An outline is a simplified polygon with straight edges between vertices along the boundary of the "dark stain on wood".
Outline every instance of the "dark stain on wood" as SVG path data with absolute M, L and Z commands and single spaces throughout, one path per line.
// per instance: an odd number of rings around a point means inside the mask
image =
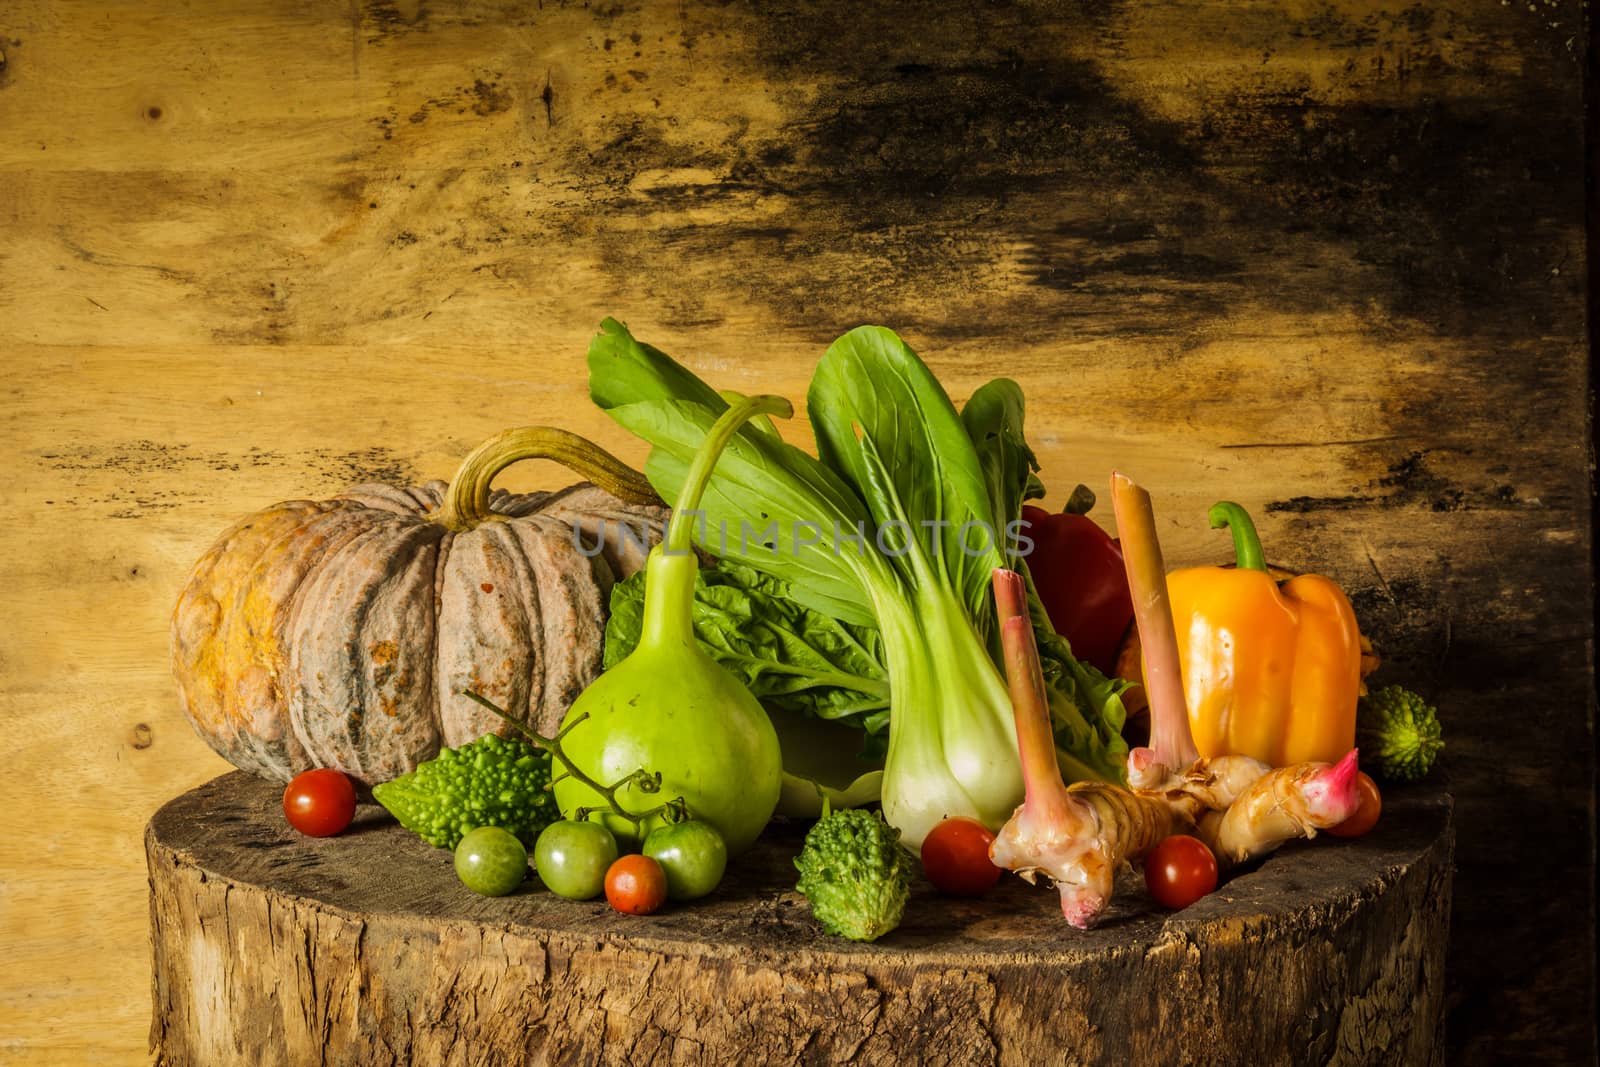
M 182 507 L 194 495 L 183 487 L 185 473 L 200 470 L 249 473 L 267 469 L 309 470 L 317 476 L 302 488 L 306 495 L 342 491 L 361 483 L 408 485 L 421 481 L 414 463 L 406 456 L 381 446 L 350 450 L 320 448 L 293 455 L 253 447 L 241 452 L 206 452 L 187 445 L 136 439 L 113 447 L 82 446 L 36 453 L 39 464 L 60 472 L 115 471 L 118 477 L 115 489 L 83 502 L 110 507 L 107 517 L 135 520 L 149 517 L 150 513 Z M 249 511 L 272 502 L 241 497 L 239 511 Z
M 178 282 L 193 282 L 193 277 L 186 272 L 161 264 L 128 262 L 111 255 L 101 253 L 82 246 L 75 241 L 65 226 L 57 227 L 57 235 L 62 244 L 74 257 L 87 264 L 97 266 L 148 272 L 161 279 Z
M 472 112 L 480 117 L 484 117 L 509 110 L 513 104 L 512 93 L 501 86 L 497 78 L 488 82 L 480 78 L 475 80 L 470 89 L 471 105 Z
M 310 461 L 313 468 L 321 471 L 331 484 L 344 488 L 357 484 L 372 483 L 395 485 L 406 485 L 420 483 L 421 479 L 412 461 L 385 447 L 372 447 L 353 451 L 316 450 Z
M 1373 480 L 1368 492 L 1328 497 L 1301 496 L 1267 503 L 1266 511 L 1300 513 L 1380 507 L 1423 507 L 1436 512 L 1467 510 L 1511 511 L 1540 505 L 1521 499 L 1515 486 L 1503 483 L 1464 487 L 1436 471 L 1427 458 L 1429 450 L 1413 450 L 1389 466 L 1388 473 Z
M 1515 296 L 1522 314 L 1517 328 L 1551 329 L 1582 294 L 1575 270 L 1565 278 L 1551 272 L 1572 255 L 1571 236 L 1552 231 L 1556 205 L 1581 201 L 1583 176 L 1572 151 L 1582 138 L 1575 117 L 1554 106 L 1548 87 L 1534 83 L 1486 106 L 1480 101 L 1421 98 L 1403 105 L 1323 104 L 1309 99 L 1240 101 L 1239 117 L 1278 112 L 1285 118 L 1276 136 L 1262 137 L 1258 124 L 1245 121 L 1225 149 L 1234 159 L 1256 157 L 1255 191 L 1279 209 L 1281 218 L 1319 236 L 1350 241 L 1357 261 L 1378 268 L 1371 296 L 1385 301 L 1392 311 L 1452 331 L 1480 329 L 1484 304 Z
M 361 8 L 362 22 L 369 44 L 381 43 L 385 38 L 391 38 L 428 29 L 429 10 L 428 0 L 364 0 Z
M 1028 246 L 1025 270 L 1044 291 L 1017 310 L 1022 321 L 1066 318 L 1077 329 L 1182 333 L 1225 311 L 1245 291 L 1291 307 L 1376 306 L 1439 329 L 1481 328 L 1483 302 L 1515 298 L 1537 328 L 1569 315 L 1582 294 L 1574 231 L 1557 207 L 1581 198 L 1578 118 L 1558 104 L 1577 90 L 1576 70 L 1563 59 L 1493 99 L 1420 94 L 1389 104 L 1320 97 L 1314 88 L 1244 83 L 1188 123 L 1155 118 L 1122 92 L 1094 55 L 1115 50 L 1114 5 L 1095 5 L 1074 21 L 1055 9 L 1002 7 L 931 23 L 917 4 L 755 6 L 747 30 L 773 83 L 818 81 L 823 89 L 783 129 L 793 142 L 743 138 L 717 147 L 664 136 L 672 116 L 628 119 L 590 163 L 616 191 L 646 170 L 703 167 L 727 176 L 720 182 L 649 190 L 651 204 L 729 199 L 764 191 L 790 197 L 799 221 L 784 252 L 801 263 L 854 255 L 861 267 L 839 266 L 838 289 L 864 294 L 858 304 L 835 295 L 838 320 L 881 318 L 886 285 L 868 271 L 888 258 L 898 291 L 931 292 L 962 278 L 982 286 L 993 261 L 952 241 L 956 232 L 1001 233 Z M 1328 11 L 1300 21 L 1281 11 L 1263 32 L 1350 52 L 1350 63 L 1377 63 L 1369 78 L 1388 78 L 1375 36 L 1402 34 L 1403 79 L 1451 62 L 1471 71 L 1493 51 L 1527 47 L 1528 26 L 1474 27 L 1486 39 L 1446 53 L 1431 13 L 1376 14 L 1350 23 Z M 667 254 L 686 261 L 726 249 L 734 233 L 685 226 L 669 232 Z M 790 287 L 755 283 L 756 293 L 798 330 L 815 322 L 815 300 L 796 301 Z M 896 44 L 869 50 L 836 46 L 859 35 Z M 1138 316 L 1114 310 L 1134 293 L 1142 297 Z M 937 336 L 939 323 L 909 315 Z M 611 206 L 628 212 L 630 197 L 619 196 Z

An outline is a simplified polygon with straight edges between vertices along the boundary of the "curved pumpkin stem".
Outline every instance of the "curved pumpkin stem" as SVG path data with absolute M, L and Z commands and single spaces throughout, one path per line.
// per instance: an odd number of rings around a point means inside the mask
M 586 438 L 552 427 L 524 427 L 501 432 L 474 449 L 461 464 L 446 490 L 441 507 L 429 517 L 456 532 L 466 531 L 494 518 L 489 506 L 491 482 L 506 467 L 526 459 L 550 459 L 562 464 L 625 502 L 636 504 L 662 504 L 646 477 Z

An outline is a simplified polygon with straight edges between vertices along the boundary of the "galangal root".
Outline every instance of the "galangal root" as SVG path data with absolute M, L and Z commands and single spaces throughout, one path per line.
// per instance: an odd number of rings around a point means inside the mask
M 1356 750 L 1352 749 L 1338 764 L 1304 763 L 1269 771 L 1241 793 L 1227 809 L 1208 811 L 1197 821 L 1198 836 L 1212 849 L 1221 870 L 1262 857 L 1289 839 L 1314 837 L 1317 831 L 1336 826 L 1354 815 L 1359 804 Z
M 1141 796 L 1112 785 L 1088 784 L 1066 788 L 1057 759 L 1042 670 L 1025 600 L 1025 584 L 1019 573 L 996 569 L 993 580 L 1025 786 L 1025 799 L 990 846 L 991 861 L 1033 882 L 1041 872 L 1059 888 L 1064 916 L 1074 925 L 1085 929 L 1101 914 L 1111 899 L 1115 874 L 1123 862 L 1135 859 L 1168 835 L 1193 823 L 1160 796 Z
M 1110 904 L 1116 870 L 1137 860 L 1170 834 L 1195 832 L 1208 843 L 1223 868 L 1258 859 L 1293 837 L 1308 837 L 1351 816 L 1358 805 L 1355 749 L 1336 764 L 1306 763 L 1277 769 L 1245 756 L 1199 759 L 1190 731 L 1178 664 L 1176 636 L 1166 595 L 1165 574 L 1148 494 L 1123 475 L 1113 474 L 1113 497 L 1143 650 L 1152 717 L 1150 746 L 1129 753 L 1128 777 L 1133 789 L 1101 783 L 1065 785 L 1057 761 L 1042 671 L 1026 605 L 1025 581 L 1013 571 L 995 570 L 993 581 L 1026 791 L 1025 800 L 999 832 L 989 851 L 991 860 L 1033 882 L 1042 873 L 1059 889 L 1064 917 L 1075 927 L 1089 928 Z

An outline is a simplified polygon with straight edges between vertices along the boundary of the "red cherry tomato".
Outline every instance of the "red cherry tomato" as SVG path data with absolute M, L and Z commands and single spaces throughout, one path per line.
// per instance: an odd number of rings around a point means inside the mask
M 1382 806 L 1381 795 L 1373 779 L 1363 772 L 1358 772 L 1357 785 L 1360 803 L 1355 813 L 1342 823 L 1330 828 L 1325 831 L 1335 836 L 1348 838 L 1361 836 L 1371 830 L 1379 818 Z
M 1150 895 L 1162 906 L 1172 909 L 1186 908 L 1215 889 L 1218 879 L 1218 868 L 1213 854 L 1202 841 L 1187 835 L 1174 835 L 1166 838 L 1151 851 L 1144 861 L 1145 880 Z
M 318 837 L 332 836 L 344 830 L 352 820 L 356 806 L 355 790 L 349 779 L 339 771 L 327 768 L 304 771 L 289 783 L 283 798 L 284 812 L 290 824 L 302 834 Z
M 641 854 L 631 854 L 620 857 L 609 868 L 605 877 L 605 892 L 608 902 L 616 911 L 637 915 L 651 914 L 661 907 L 667 896 L 667 881 L 665 873 L 657 861 Z
M 1002 871 L 989 860 L 989 848 L 996 836 L 978 821 L 964 817 L 951 817 L 942 821 L 926 837 L 921 847 L 921 861 L 929 881 L 943 893 L 961 896 L 980 896 L 989 891 L 998 881 Z

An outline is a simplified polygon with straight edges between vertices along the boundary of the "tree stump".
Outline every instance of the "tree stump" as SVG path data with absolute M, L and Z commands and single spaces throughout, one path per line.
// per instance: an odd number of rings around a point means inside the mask
M 849 943 L 823 934 L 793 886 L 803 828 L 774 825 L 711 897 L 644 919 L 554 897 L 533 879 L 510 898 L 478 898 L 455 881 L 450 852 L 429 847 L 369 805 L 341 837 L 302 838 L 281 817 L 281 787 L 234 772 L 165 805 L 147 827 L 154 951 L 152 1045 L 161 1064 L 218 1067 L 229 1064 L 680 1064 L 1439 1063 L 1453 839 L 1448 797 L 1393 790 L 1378 828 L 1365 838 L 1294 843 L 1182 913 L 1160 912 L 1129 875 L 1103 925 L 1087 933 L 1066 926 L 1054 892 L 1009 878 L 981 901 L 946 899 L 918 880 L 901 927 L 873 945 Z

